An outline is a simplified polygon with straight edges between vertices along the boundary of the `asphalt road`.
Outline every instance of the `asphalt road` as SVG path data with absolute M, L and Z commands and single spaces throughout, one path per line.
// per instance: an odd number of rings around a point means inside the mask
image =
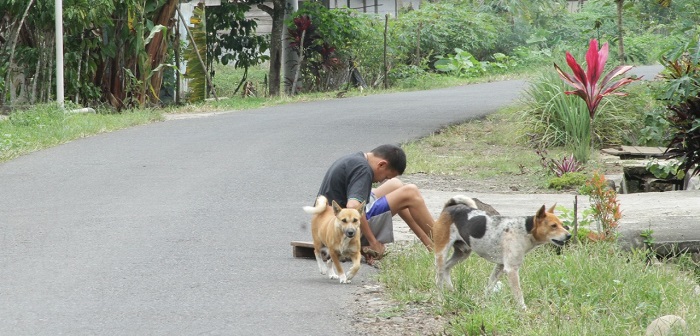
M 514 100 L 526 82 L 508 81 L 429 91 L 388 94 L 302 103 L 152 124 L 83 139 L 15 159 L 0 166 L 0 335 L 352 335 L 353 329 L 347 308 L 352 302 L 352 294 L 371 271 L 362 269 L 353 284 L 343 286 L 318 274 L 315 262 L 291 258 L 290 240 L 309 240 L 308 217 L 300 208 L 312 203 L 325 170 L 338 156 L 355 151 L 367 151 L 382 143 L 400 143 L 423 136 L 449 124 L 483 116 Z
M 155 123 L 79 140 L 0 164 L 0 335 L 198 335 L 348 335 L 354 333 L 346 309 L 367 271 L 361 271 L 353 284 L 343 286 L 318 274 L 315 262 L 291 258 L 290 240 L 309 239 L 308 217 L 300 208 L 312 203 L 324 171 L 337 156 L 356 151 L 365 151 L 384 143 L 399 143 L 423 136 L 445 125 L 488 114 L 514 99 L 525 82 L 508 81 L 430 91 L 389 94 L 293 104 L 217 115 L 210 117 Z

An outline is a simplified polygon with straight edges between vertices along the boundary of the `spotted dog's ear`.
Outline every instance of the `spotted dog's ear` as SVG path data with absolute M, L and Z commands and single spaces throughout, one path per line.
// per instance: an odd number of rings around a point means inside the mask
M 543 205 L 538 211 L 535 218 L 542 219 L 546 217 L 545 209 L 545 205 Z
M 549 208 L 551 209 L 547 210 L 548 213 L 552 213 L 553 215 L 556 206 L 557 204 L 558 203 L 554 203 L 554 205 Z

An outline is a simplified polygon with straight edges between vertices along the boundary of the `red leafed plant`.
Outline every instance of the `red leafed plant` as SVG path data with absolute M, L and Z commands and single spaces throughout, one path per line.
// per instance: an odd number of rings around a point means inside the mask
M 582 98 L 586 103 L 591 121 L 595 116 L 596 111 L 603 97 L 609 95 L 618 95 L 623 96 L 627 94 L 623 92 L 614 92 L 619 88 L 641 78 L 624 78 L 612 83 L 613 78 L 623 74 L 630 70 L 633 66 L 625 65 L 621 65 L 616 67 L 611 71 L 599 82 L 604 70 L 608 57 L 608 43 L 603 44 L 602 48 L 598 49 L 598 41 L 592 38 L 586 57 L 586 61 L 587 69 L 584 71 L 571 54 L 567 50 L 566 55 L 566 60 L 573 73 L 572 75 L 565 73 L 555 62 L 554 66 L 561 77 L 566 83 L 574 87 L 576 90 L 564 92 L 567 94 L 574 94 Z
M 547 157 L 547 152 L 545 148 L 536 149 L 536 153 L 540 156 L 540 162 L 543 167 L 544 168 L 551 171 L 553 173 L 558 177 L 562 177 L 565 173 L 579 172 L 583 170 L 583 166 L 579 161 L 575 159 L 574 155 L 565 156 L 560 160 L 552 159 Z

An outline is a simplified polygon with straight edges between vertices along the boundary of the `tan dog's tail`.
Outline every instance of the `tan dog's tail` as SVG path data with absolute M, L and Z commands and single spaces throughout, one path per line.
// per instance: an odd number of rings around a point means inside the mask
M 319 214 L 325 211 L 327 206 L 328 202 L 325 196 L 321 195 L 317 198 L 315 206 L 311 207 L 312 206 L 304 206 L 303 209 L 306 213 L 311 214 Z

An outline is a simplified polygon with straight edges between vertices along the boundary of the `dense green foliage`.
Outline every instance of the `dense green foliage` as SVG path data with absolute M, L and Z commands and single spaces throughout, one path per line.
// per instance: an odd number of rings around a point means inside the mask
M 76 103 L 96 106 L 108 104 L 118 109 L 149 106 L 160 103 L 159 99 L 163 70 L 173 67 L 173 55 L 169 51 L 173 49 L 177 0 L 64 0 L 63 7 L 65 98 Z M 0 2 L 0 105 L 21 105 L 55 100 L 55 14 L 54 1 L 9 0 Z M 219 37 L 219 46 L 239 52 L 233 58 L 236 65 L 243 67 L 256 63 L 261 59 L 260 52 L 264 50 L 264 37 L 254 37 L 254 24 L 241 18 L 249 6 L 237 3 L 233 6 L 223 6 L 220 12 L 213 10 L 216 25 L 213 29 L 235 26 L 241 29 L 231 29 L 226 36 Z M 10 82 L 16 83 L 14 92 L 9 92 Z M 228 61 L 226 54 L 222 52 L 222 57 Z M 239 43 L 247 37 L 246 44 Z
M 211 6 L 206 8 L 206 41 L 207 69 L 215 76 L 213 62 L 221 62 L 224 66 L 231 62 L 235 68 L 244 68 L 244 75 L 240 80 L 241 84 L 247 80 L 248 69 L 269 59 L 265 53 L 268 47 L 268 42 L 265 36 L 256 34 L 257 23 L 255 19 L 246 17 L 246 13 L 251 10 L 251 6 L 262 2 L 262 0 L 251 0 L 247 1 L 223 2 L 218 6 Z
M 679 168 L 687 175 L 692 169 L 692 175 L 700 174 L 700 34 L 696 34 L 686 43 L 664 57 L 664 63 L 666 70 L 664 75 L 665 83 L 665 89 L 659 98 L 667 105 L 669 112 L 666 118 L 673 133 L 667 152 L 674 158 L 678 158 L 681 162 Z
M 576 189 L 581 186 L 585 184 L 588 178 L 586 174 L 579 172 L 569 172 L 560 176 L 552 177 L 548 182 L 548 187 L 552 189 L 558 190 L 567 189 Z

